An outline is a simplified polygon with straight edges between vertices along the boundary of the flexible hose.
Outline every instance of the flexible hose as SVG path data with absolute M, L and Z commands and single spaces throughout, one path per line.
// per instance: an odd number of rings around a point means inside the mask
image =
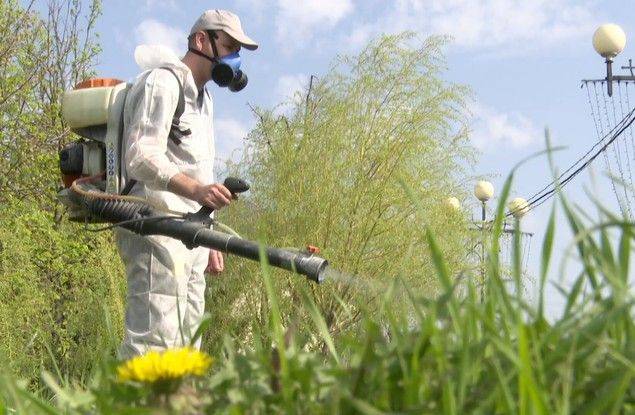
M 146 199 L 138 197 L 126 195 L 119 195 L 107 193 L 95 190 L 83 190 L 80 185 L 84 183 L 89 183 L 97 179 L 103 179 L 104 174 L 99 174 L 92 176 L 79 178 L 74 181 L 70 187 L 71 191 L 83 196 L 88 209 L 93 214 L 115 224 L 122 223 L 130 224 L 135 223 L 135 229 L 141 229 L 144 221 L 151 220 L 144 215 L 138 216 L 141 212 L 141 208 L 144 206 L 149 209 L 166 213 L 178 218 L 184 217 L 185 213 L 168 209 L 158 205 Z M 218 221 L 213 220 L 213 225 L 234 236 L 242 238 L 237 232 L 230 227 Z M 118 217 L 128 219 L 112 220 L 102 214 L 107 211 L 110 212 L 110 208 L 114 209 Z M 101 203 L 94 203 L 95 200 L 105 201 L 128 202 L 125 204 L 122 203 L 109 205 Z M 111 227 L 103 228 L 105 231 Z
M 86 207 L 90 213 L 111 223 L 119 223 L 136 219 L 149 218 L 154 215 L 154 210 L 148 204 L 121 200 L 96 198 L 86 199 Z M 130 223 L 131 230 L 137 233 L 142 233 L 143 221 Z
M 98 178 L 103 178 L 103 174 L 98 174 L 98 175 L 76 179 L 72 184 L 70 188 L 73 191 L 83 196 L 88 199 L 96 198 L 110 200 L 126 200 L 124 201 L 143 203 L 152 206 L 155 210 L 178 216 L 183 216 L 184 213 L 168 209 L 158 205 L 146 199 L 134 196 L 112 194 L 94 190 L 87 191 L 81 188 L 80 184 L 85 183 L 89 183 Z

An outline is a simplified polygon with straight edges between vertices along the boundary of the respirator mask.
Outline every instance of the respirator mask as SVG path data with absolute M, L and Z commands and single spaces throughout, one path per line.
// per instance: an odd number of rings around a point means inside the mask
M 187 48 L 191 52 L 205 58 L 212 62 L 212 67 L 211 78 L 219 87 L 226 87 L 233 92 L 237 92 L 241 90 L 247 85 L 248 81 L 247 75 L 240 69 L 241 60 L 238 51 L 219 58 L 215 40 L 219 37 L 214 31 L 207 31 L 209 36 L 214 56 L 213 58 L 193 48 Z

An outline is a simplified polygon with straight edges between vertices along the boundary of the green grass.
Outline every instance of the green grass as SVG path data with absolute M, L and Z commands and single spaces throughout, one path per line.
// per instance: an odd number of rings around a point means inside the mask
M 542 245 L 537 305 L 529 304 L 521 289 L 513 289 L 502 279 L 497 247 L 503 222 L 495 221 L 483 298 L 478 293 L 475 274 L 450 275 L 441 247 L 431 232 L 420 230 L 427 241 L 443 293 L 432 298 L 413 291 L 402 277 L 391 280 L 382 294 L 380 311 L 364 317 L 363 329 L 335 343 L 309 291 L 304 289 L 300 307 L 310 316 L 314 338 L 293 332 L 292 318 L 281 314 L 270 268 L 263 259 L 261 276 L 266 290 L 269 320 L 263 327 L 254 326 L 254 342 L 248 350 L 236 351 L 232 339 L 226 338 L 224 351 L 208 377 L 186 382 L 184 387 L 167 401 L 152 408 L 153 413 L 326 413 L 535 414 L 626 414 L 635 412 L 633 295 L 628 281 L 634 224 L 605 213 L 605 222 L 594 224 L 586 222 L 563 197 L 559 203 L 575 236 L 571 247 L 578 251 L 583 269 L 566 295 L 566 307 L 561 316 L 545 316 L 544 296 L 549 274 L 559 269 L 551 263 L 554 237 L 558 229 L 553 208 Z M 115 383 L 113 372 L 116 362 L 110 360 L 91 379 L 83 384 L 58 386 L 52 375 L 44 378 L 56 397 L 48 403 L 28 392 L 10 376 L 0 379 L 5 407 L 12 407 L 23 413 L 149 413 L 153 397 L 142 385 Z M 409 298 L 409 313 L 394 305 L 394 298 Z M 519 265 L 512 268 L 514 285 L 522 284 Z M 520 245 L 517 239 L 513 262 L 520 264 Z M 512 179 L 508 179 L 500 199 L 506 200 Z M 505 205 L 499 204 L 499 218 Z M 417 255 L 413 249 L 406 255 Z

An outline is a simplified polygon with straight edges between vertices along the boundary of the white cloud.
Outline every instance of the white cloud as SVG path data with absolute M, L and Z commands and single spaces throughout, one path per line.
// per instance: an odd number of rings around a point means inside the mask
M 539 141 L 541 137 L 541 132 L 528 117 L 516 112 L 508 113 L 497 112 L 493 108 L 478 104 L 472 106 L 473 121 L 471 138 L 473 143 L 477 148 L 482 149 L 491 148 L 496 146 L 502 148 L 516 148 L 525 147 Z
M 248 14 L 251 18 L 256 18 L 260 17 L 262 18 L 266 18 L 267 14 L 262 12 L 271 6 L 269 0 L 234 0 L 234 5 L 246 15 Z M 241 20 L 244 29 L 245 22 L 243 19 L 243 13 L 236 12 Z
M 236 157 L 240 155 L 238 150 L 243 149 L 243 138 L 245 138 L 250 130 L 251 126 L 236 119 L 229 117 L 218 117 L 214 122 L 215 152 L 216 150 L 215 158 L 223 160 L 230 158 L 237 160 Z
M 352 0 L 278 0 L 278 13 L 276 17 L 277 35 L 278 41 L 283 45 L 289 47 L 294 47 L 303 46 L 313 38 L 315 32 L 326 33 L 326 30 L 333 27 L 353 10 L 353 5 Z
M 123 30 L 118 27 L 113 27 L 113 32 L 115 41 L 117 45 L 123 49 L 128 50 L 134 47 L 132 39 L 129 34 L 129 29 Z
M 597 12 L 588 1 L 569 0 L 398 0 L 383 10 L 376 10 L 374 14 L 381 15 L 380 19 L 371 24 L 365 23 L 353 27 L 346 39 L 350 43 L 364 43 L 370 37 L 383 32 L 395 33 L 405 30 L 412 30 L 425 34 L 450 34 L 454 39 L 455 44 L 469 49 L 482 50 L 525 50 L 547 45 L 560 44 L 572 39 L 590 35 L 597 20 Z
M 355 27 L 352 32 L 347 35 L 344 42 L 348 47 L 349 49 L 354 50 L 359 49 L 365 45 L 375 33 L 374 34 L 375 28 L 371 25 L 367 24 L 363 24 Z
M 431 20 L 432 32 L 449 33 L 454 37 L 457 44 L 470 47 L 489 47 L 514 43 L 520 46 L 525 46 L 527 42 L 554 43 L 590 33 L 594 19 L 591 9 L 582 2 L 567 0 L 486 0 L 482 1 L 466 0 L 434 0 L 432 4 L 436 9 Z
M 177 7 L 176 0 L 146 0 L 145 2 L 146 8 L 154 10 L 161 8 L 164 9 L 177 9 Z
M 166 46 L 170 49 L 178 56 L 182 56 L 187 46 L 187 35 L 181 28 L 169 26 L 153 19 L 145 19 L 134 29 L 134 34 L 137 44 L 160 45 Z
M 286 75 L 279 76 L 275 91 L 276 91 L 275 96 L 280 100 L 287 100 L 295 97 L 296 92 L 302 91 L 308 83 L 308 75 L 302 74 L 290 74 Z

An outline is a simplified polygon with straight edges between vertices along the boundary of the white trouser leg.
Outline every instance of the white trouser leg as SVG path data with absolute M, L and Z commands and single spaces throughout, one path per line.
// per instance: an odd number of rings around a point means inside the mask
M 204 271 L 207 266 L 209 255 L 209 248 L 198 248 L 192 250 L 192 259 L 187 287 L 187 307 L 185 317 L 185 326 L 190 327 L 192 337 L 200 325 L 204 312 L 205 306 L 205 289 L 206 283 Z M 201 337 L 193 345 L 200 350 L 201 342 Z
M 204 302 L 205 279 L 200 280 L 205 266 L 201 266 L 202 247 L 191 252 L 179 241 L 165 236 L 142 236 L 119 228 L 116 232 L 117 245 L 126 269 L 128 288 L 124 339 L 119 352 L 120 358 L 125 359 L 143 353 L 148 350 L 160 350 L 189 344 L 190 334 L 193 334 L 200 323 Z

